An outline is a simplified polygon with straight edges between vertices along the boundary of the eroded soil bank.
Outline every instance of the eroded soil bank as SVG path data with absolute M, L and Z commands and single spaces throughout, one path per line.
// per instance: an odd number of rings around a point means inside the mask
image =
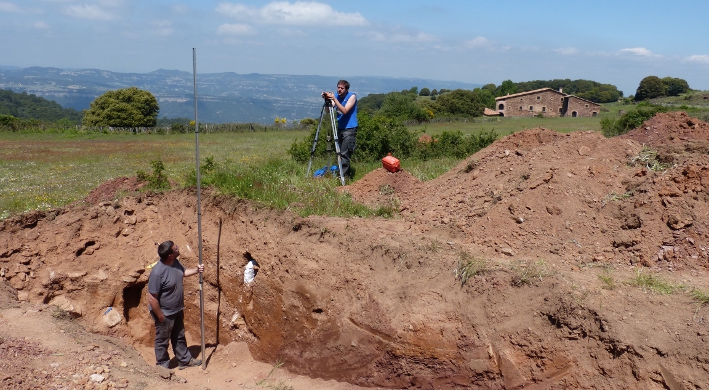
M 205 191 L 202 200 L 205 318 L 205 342 L 210 346 L 246 345 L 255 360 L 272 364 L 283 362 L 287 371 L 330 382 L 330 388 L 342 385 L 391 388 L 636 388 L 651 389 L 708 388 L 709 368 L 707 310 L 686 292 L 693 287 L 709 291 L 707 276 L 708 254 L 709 126 L 682 113 L 660 114 L 628 135 L 607 140 L 597 133 L 560 134 L 543 128 L 521 131 L 496 142 L 437 179 L 423 184 L 404 171 L 392 174 L 379 168 L 343 190 L 366 204 L 397 204 L 401 215 L 394 219 L 300 218 L 290 213 L 271 211 Z M 112 200 L 119 187 L 133 185 L 130 179 L 117 179 L 97 189 L 84 203 L 58 210 L 22 215 L 0 224 L 0 264 L 2 279 L 24 305 L 54 304 L 79 317 L 75 321 L 96 334 L 116 337 L 142 351 L 151 348 L 153 331 L 145 300 L 148 266 L 156 261 L 156 245 L 169 238 L 179 244 L 187 266 L 197 263 L 196 193 L 188 191 L 135 195 Z M 670 295 L 655 294 L 627 284 L 639 271 L 685 287 Z M 195 277 L 187 282 L 187 320 L 192 339 L 199 338 L 199 285 Z M 251 253 L 261 266 L 254 283 L 243 285 L 244 251 Z M 473 259 L 482 272 L 461 283 L 459 265 Z M 213 388 L 209 373 L 193 377 L 190 382 Z M 219 366 L 224 355 L 214 354 L 209 364 Z

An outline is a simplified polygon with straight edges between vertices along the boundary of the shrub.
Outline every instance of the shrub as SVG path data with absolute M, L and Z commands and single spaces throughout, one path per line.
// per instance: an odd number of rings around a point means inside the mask
M 168 180 L 164 173 L 165 168 L 163 162 L 159 159 L 157 160 L 151 161 L 151 165 L 154 171 L 150 175 L 141 170 L 137 171 L 136 175 L 139 180 L 147 182 L 147 188 L 156 191 L 165 190 L 171 188 Z
M 651 118 L 659 112 L 667 112 L 667 108 L 643 103 L 641 103 L 633 110 L 627 112 L 617 119 L 608 118 L 608 117 L 601 119 L 601 127 L 603 135 L 607 137 L 615 136 L 627 133 L 629 131 L 642 126 L 643 122 Z
M 464 158 L 486 147 L 496 140 L 499 135 L 493 130 L 480 132 L 475 134 L 463 135 L 460 131 L 450 132 L 444 132 L 428 143 L 419 143 L 416 133 L 409 131 L 402 121 L 396 118 L 360 113 L 358 117 L 359 125 L 356 150 L 353 157 L 353 162 L 375 162 L 390 153 L 400 159 L 405 158 L 415 158 L 425 160 L 442 157 L 449 157 Z M 315 128 L 306 139 L 294 141 L 288 151 L 293 160 L 300 163 L 306 162 L 310 159 L 312 146 L 316 130 Z M 330 128 L 324 124 L 314 153 L 314 157 L 321 157 L 327 154 L 324 130 Z

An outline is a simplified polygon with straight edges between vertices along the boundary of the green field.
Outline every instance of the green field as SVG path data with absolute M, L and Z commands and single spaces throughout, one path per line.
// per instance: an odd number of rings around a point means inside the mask
M 151 161 L 161 160 L 165 166 L 165 173 L 184 187 L 194 182 L 195 162 L 195 134 L 24 134 L 0 132 L 0 219 L 31 210 L 45 210 L 62 206 L 85 197 L 91 190 L 107 180 L 122 176 L 135 176 L 137 171 L 151 172 Z M 304 204 L 323 197 L 327 198 L 326 205 L 319 209 L 301 206 L 301 214 L 333 214 L 346 200 L 340 199 L 334 190 L 337 184 L 336 180 L 317 180 L 304 177 L 308 166 L 294 163 L 286 152 L 295 140 L 306 138 L 309 132 L 302 130 L 276 130 L 271 131 L 224 133 L 200 133 L 200 156 L 203 164 L 206 158 L 211 158 L 220 169 L 221 176 L 233 176 L 235 181 L 224 184 L 224 178 L 218 179 L 224 192 L 257 200 L 275 208 L 285 208 L 290 203 Z M 563 132 L 587 130 L 600 131 L 600 117 L 617 114 L 622 105 L 605 105 L 609 110 L 594 118 L 503 118 L 484 123 L 468 122 L 439 123 L 411 126 L 410 130 L 435 135 L 447 131 L 460 131 L 465 134 L 494 129 L 501 137 L 528 128 L 543 127 Z M 426 161 L 402 161 L 402 168 L 422 180 L 430 180 L 444 173 L 460 162 L 459 158 L 446 158 Z M 356 164 L 355 181 L 382 164 L 376 163 Z M 349 204 L 351 215 L 367 215 L 377 210 L 365 211 Z M 266 189 L 258 192 L 249 188 L 257 180 Z M 293 197 L 287 193 L 304 193 L 314 191 L 312 197 Z M 313 163 L 313 171 L 325 164 L 324 160 Z

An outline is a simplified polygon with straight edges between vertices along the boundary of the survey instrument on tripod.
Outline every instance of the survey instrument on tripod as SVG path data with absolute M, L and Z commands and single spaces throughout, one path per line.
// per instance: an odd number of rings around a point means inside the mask
M 332 135 L 332 139 L 334 140 L 335 152 L 337 159 L 337 171 L 336 171 L 342 185 L 345 186 L 345 180 L 342 168 L 342 160 L 338 135 L 335 109 L 332 104 L 332 102 L 324 91 L 321 96 L 323 97 L 324 101 L 317 127 L 310 154 L 310 159 L 307 171 L 306 176 L 310 178 L 312 165 L 323 122 L 326 112 L 329 117 Z M 331 140 L 329 132 L 326 139 L 327 150 L 328 154 L 331 150 L 330 145 Z M 334 175 L 335 173 L 331 171 Z

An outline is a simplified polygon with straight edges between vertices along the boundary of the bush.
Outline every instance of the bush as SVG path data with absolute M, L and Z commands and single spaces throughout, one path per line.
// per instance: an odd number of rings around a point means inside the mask
M 464 158 L 489 145 L 497 139 L 498 135 L 494 130 L 481 132 L 475 134 L 463 135 L 460 131 L 450 132 L 444 132 L 439 136 L 433 138 L 433 142 L 419 144 L 416 133 L 409 131 L 402 121 L 396 118 L 359 113 L 358 117 L 359 127 L 357 134 L 356 147 L 352 162 L 375 162 L 390 153 L 400 159 L 405 158 L 415 158 L 425 160 L 442 157 L 449 157 Z M 309 161 L 316 130 L 315 128 L 307 139 L 294 141 L 288 152 L 295 162 L 302 163 Z M 313 156 L 321 157 L 327 154 L 324 130 L 331 128 L 323 123 L 319 140 Z
M 163 162 L 159 159 L 157 160 L 151 161 L 151 165 L 154 171 L 150 175 L 141 170 L 137 171 L 136 175 L 139 180 L 148 182 L 146 188 L 156 191 L 165 190 L 170 189 L 170 184 L 167 178 L 164 173 L 165 168 Z
M 416 153 L 413 157 L 426 160 L 449 156 L 448 157 L 464 158 L 473 154 L 489 145 L 497 139 L 498 135 L 494 130 L 490 130 L 474 134 L 464 135 L 459 131 L 451 132 L 444 131 L 441 135 L 433 138 L 432 142 L 418 145 Z
M 357 137 L 357 146 L 353 161 L 374 161 L 380 159 L 390 153 L 400 158 L 405 158 L 411 156 L 417 145 L 417 135 L 409 131 L 400 119 L 387 117 L 378 115 L 374 116 L 364 114 L 358 117 L 359 125 Z
M 667 108 L 659 106 L 650 105 L 645 103 L 641 103 L 633 110 L 627 112 L 617 119 L 606 117 L 602 119 L 600 123 L 603 135 L 609 137 L 620 135 L 639 127 L 643 124 L 643 122 L 651 118 L 659 112 L 666 112 Z

